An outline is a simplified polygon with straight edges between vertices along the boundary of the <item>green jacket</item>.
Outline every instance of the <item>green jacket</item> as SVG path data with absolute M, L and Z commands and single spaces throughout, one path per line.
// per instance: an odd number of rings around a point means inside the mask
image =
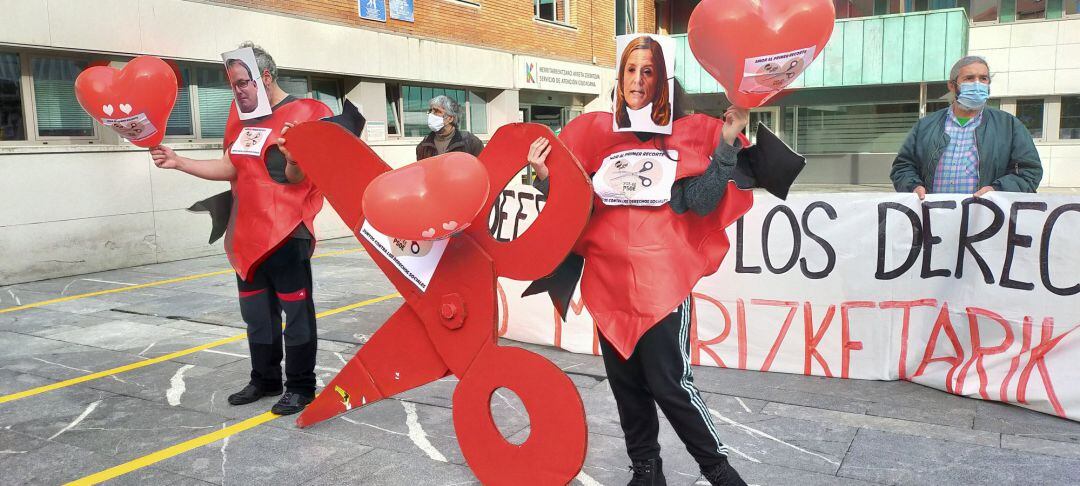
M 990 186 L 999 191 L 1035 193 L 1042 178 L 1041 161 L 1029 131 L 1017 117 L 1003 111 L 986 107 L 983 111 L 982 122 L 976 130 L 976 143 L 979 156 L 979 187 Z M 917 122 L 909 133 L 892 165 L 891 178 L 894 186 L 898 192 L 911 192 L 920 185 L 931 193 L 938 165 L 949 139 L 944 130 L 950 107 L 928 115 Z

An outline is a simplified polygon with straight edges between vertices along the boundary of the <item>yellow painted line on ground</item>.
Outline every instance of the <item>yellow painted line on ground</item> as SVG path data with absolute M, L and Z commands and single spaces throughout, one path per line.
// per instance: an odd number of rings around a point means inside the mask
M 246 338 L 246 332 L 212 342 L 149 359 L 94 373 L 89 374 L 12 394 L 0 396 L 0 404 L 13 401 L 51 391 L 102 378 L 137 369 L 197 352 L 241 340 Z M 316 318 L 321 318 L 395 298 L 401 296 L 397 292 L 379 297 L 325 311 L 316 315 Z
M 0 309 L 0 314 L 65 302 L 91 297 L 117 293 L 169 284 L 234 273 L 232 269 L 174 278 L 110 289 L 68 296 Z M 363 248 L 343 250 L 314 255 L 313 259 L 340 255 L 364 251 Z
M 173 457 L 186 452 L 218 441 L 280 417 L 270 412 L 261 414 L 208 434 L 203 435 L 99 472 L 68 483 L 66 485 L 95 485 Z

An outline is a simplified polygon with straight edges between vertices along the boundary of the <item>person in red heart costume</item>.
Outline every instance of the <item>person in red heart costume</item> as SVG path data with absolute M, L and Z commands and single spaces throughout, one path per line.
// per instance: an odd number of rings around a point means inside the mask
M 179 170 L 204 179 L 231 182 L 231 190 L 195 205 L 208 208 L 215 219 L 215 233 L 225 232 L 225 250 L 237 277 L 241 314 L 246 324 L 252 367 L 250 382 L 240 391 L 229 396 L 228 400 L 233 406 L 251 403 L 264 397 L 280 395 L 283 391 L 281 363 L 284 353 L 285 371 L 284 395 L 270 410 L 281 415 L 297 413 L 313 400 L 315 392 L 316 324 L 310 259 L 315 243 L 313 220 L 322 207 L 323 197 L 310 181 L 290 182 L 286 176 L 286 167 L 293 162 L 279 144 L 280 136 L 296 123 L 324 119 L 333 114 L 329 107 L 317 100 L 296 98 L 285 93 L 277 84 L 277 69 L 272 57 L 258 46 L 246 42 L 242 47 L 253 47 L 261 76 L 273 109 L 270 115 L 245 121 L 239 119 L 235 101 L 231 108 L 224 135 L 225 154 L 220 159 L 196 160 L 180 156 L 164 145 L 150 150 L 157 167 Z M 359 116 L 354 106 L 348 105 L 339 119 L 348 115 Z M 229 79 L 233 83 L 251 83 L 250 79 Z M 285 316 L 284 333 L 281 326 L 283 311 Z M 362 128 L 362 117 L 356 125 Z
M 618 409 L 633 473 L 632 485 L 665 484 L 658 436 L 658 405 L 701 468 L 704 477 L 715 485 L 746 485 L 727 459 L 728 448 L 722 443 L 705 404 L 695 386 L 689 360 L 689 325 L 693 308 L 691 291 L 700 278 L 716 272 L 730 245 L 723 229 L 747 212 L 753 203 L 753 170 L 739 161 L 739 149 L 749 144 L 741 134 L 748 121 L 748 110 L 731 107 L 720 120 L 703 114 L 682 115 L 677 108 L 671 136 L 639 132 L 613 132 L 612 113 L 598 112 L 578 116 L 561 131 L 560 138 L 591 176 L 595 194 L 593 215 L 569 259 L 552 275 L 531 285 L 525 295 L 547 291 L 563 316 L 579 274 L 582 300 L 597 324 L 606 371 Z M 536 187 L 543 192 L 549 191 L 545 166 L 548 143 L 541 138 L 532 145 L 528 161 L 537 175 Z

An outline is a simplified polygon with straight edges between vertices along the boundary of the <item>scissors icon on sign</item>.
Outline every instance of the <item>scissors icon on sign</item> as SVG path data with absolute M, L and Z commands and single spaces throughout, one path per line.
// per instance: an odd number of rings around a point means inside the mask
M 652 170 L 655 167 L 653 161 L 645 161 L 637 172 L 625 171 L 620 171 L 618 175 L 613 180 L 618 180 L 635 177 L 639 179 L 643 187 L 651 187 L 653 182 L 651 178 L 641 174 Z

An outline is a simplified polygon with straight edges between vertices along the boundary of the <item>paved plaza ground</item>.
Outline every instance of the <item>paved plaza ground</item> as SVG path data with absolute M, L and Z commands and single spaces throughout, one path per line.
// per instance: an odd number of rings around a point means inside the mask
M 227 405 L 226 396 L 245 385 L 249 367 L 234 278 L 223 255 L 9 286 L 0 288 L 0 484 L 61 484 L 121 466 L 111 484 L 237 484 L 282 485 L 405 484 L 456 485 L 476 483 L 456 444 L 450 405 L 455 379 L 447 378 L 301 431 L 291 419 L 266 416 L 273 399 L 237 407 Z M 726 443 L 739 452 L 731 460 L 751 485 L 961 484 L 965 485 L 1080 484 L 1080 424 L 1012 406 L 958 397 L 912 383 L 845 380 L 698 367 L 694 377 Z M 325 384 L 403 301 L 352 238 L 321 242 L 314 263 L 316 308 L 333 314 L 319 318 L 319 382 Z M 575 484 L 623 485 L 630 478 L 616 411 L 600 358 L 506 341 L 543 354 L 568 373 L 578 388 L 588 413 L 588 459 Z M 661 434 L 668 483 L 675 485 L 707 484 L 666 422 Z M 527 413 L 513 394 L 499 394 L 492 411 L 506 436 L 526 435 Z M 28 396 L 13 395 L 28 390 L 39 392 Z

